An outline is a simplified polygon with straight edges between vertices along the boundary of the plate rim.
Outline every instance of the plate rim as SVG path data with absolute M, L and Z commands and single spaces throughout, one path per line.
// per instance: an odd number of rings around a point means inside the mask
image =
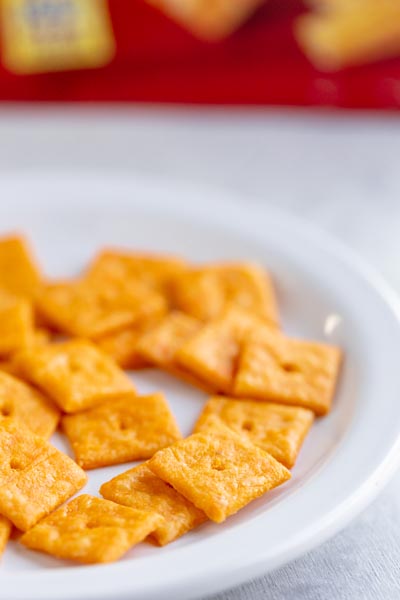
M 286 557 L 266 565 L 262 556 L 255 560 L 250 557 L 245 565 L 242 560 L 229 587 L 221 581 L 236 569 L 233 564 L 215 567 L 212 573 L 207 573 L 209 593 L 233 587 L 253 577 L 266 573 L 287 563 L 328 539 L 345 526 L 371 502 L 388 482 L 400 465 L 400 420 L 397 436 L 384 458 L 377 467 L 350 497 L 351 501 L 347 507 L 338 506 L 335 514 L 329 513 L 324 521 L 318 522 L 313 530 L 304 534 L 283 552 Z M 283 224 L 284 228 L 293 228 L 318 245 L 322 244 L 325 250 L 336 260 L 346 261 L 348 268 L 365 282 L 372 293 L 379 297 L 399 326 L 400 322 L 400 302 L 396 294 L 380 274 L 371 267 L 351 249 L 331 234 L 303 219 L 270 206 L 252 206 L 253 212 Z M 214 186 L 190 184 L 170 179 L 158 178 L 154 180 L 141 176 L 117 176 L 112 174 L 99 177 L 95 174 L 77 172 L 65 179 L 65 172 L 49 176 L 45 174 L 29 175 L 21 185 L 25 186 L 29 180 L 35 184 L 60 185 L 60 176 L 67 185 L 84 180 L 86 185 L 101 186 L 112 181 L 114 186 L 148 186 L 159 193 L 179 189 L 178 198 L 184 192 L 194 196 L 211 194 L 211 200 L 204 201 L 201 209 L 212 206 L 215 210 L 217 197 L 218 210 L 223 209 L 240 214 L 249 194 L 235 194 Z M 44 600 L 52 598 L 68 598 L 72 597 L 71 588 L 55 597 L 53 583 L 48 590 L 35 591 L 28 586 L 38 581 L 44 572 L 24 572 L 24 582 L 19 590 L 13 587 L 19 585 L 17 580 L 21 573 L 1 574 L 2 584 L 11 583 L 1 587 L 0 596 L 11 600 L 25 598 L 32 600 Z M 162 583 L 158 589 L 146 590 L 146 596 L 139 595 L 140 599 L 161 597 L 159 593 L 177 593 L 176 598 L 197 598 L 196 586 L 192 575 L 186 572 L 172 590 L 168 590 Z M 73 597 L 85 599 L 109 597 L 111 589 L 84 590 L 85 586 Z M 75 570 L 81 574 L 85 571 L 80 566 L 67 569 L 58 567 L 46 573 L 47 579 L 59 581 L 59 577 Z M 117 584 L 115 578 L 112 589 L 113 597 L 123 598 L 134 597 L 135 588 L 114 589 Z M 168 212 L 179 208 L 179 202 L 163 199 L 163 208 Z M 92 567 L 86 572 L 91 581 L 100 574 L 104 567 Z M 116 566 L 115 572 L 129 568 L 129 562 L 109 566 L 109 574 Z M 4 177 L 0 186 L 16 185 L 12 175 Z M 400 328 L 397 327 L 397 340 L 400 350 Z M 242 198 L 242 204 L 235 204 L 234 198 Z M 160 207 L 160 199 L 154 203 Z M 91 199 L 96 206 L 98 200 Z M 141 204 L 135 200 L 133 206 Z M 29 588 L 29 596 L 24 594 Z

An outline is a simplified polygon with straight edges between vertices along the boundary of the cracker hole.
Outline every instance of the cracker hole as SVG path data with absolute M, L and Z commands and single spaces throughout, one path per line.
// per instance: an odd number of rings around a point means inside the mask
M 88 521 L 85 525 L 87 529 L 94 529 L 98 528 L 98 522 Z
M 127 421 L 123 419 L 119 422 L 119 428 L 121 431 L 125 431 L 130 429 L 130 423 Z
M 225 465 L 220 462 L 221 461 L 217 461 L 212 464 L 212 469 L 216 471 L 224 471 L 225 469 Z
M 242 429 L 245 431 L 249 431 L 249 432 L 253 430 L 254 428 L 254 424 L 250 421 L 245 421 L 242 425 Z
M 296 373 L 300 372 L 300 370 L 297 365 L 296 365 L 293 363 L 283 363 L 282 362 L 281 367 L 285 372 L 290 373 Z
M 16 458 L 10 460 L 10 468 L 14 470 L 19 470 L 23 469 L 23 464 Z
M 11 407 L 5 406 L 0 408 L 0 415 L 4 416 L 5 417 L 9 416 L 12 414 L 12 410 Z

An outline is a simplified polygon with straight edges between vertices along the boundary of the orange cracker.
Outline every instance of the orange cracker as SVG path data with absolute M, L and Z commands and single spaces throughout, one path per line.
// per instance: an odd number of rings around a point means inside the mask
M 46 328 L 42 327 L 37 327 L 34 332 L 34 338 L 32 343 L 38 345 L 45 345 L 51 342 L 52 334 L 52 332 Z
M 0 293 L 0 356 L 7 357 L 13 353 L 33 343 L 35 338 L 33 309 L 31 303 L 27 299 L 1 295 Z
M 201 268 L 188 270 L 185 272 L 173 282 L 172 295 L 174 307 L 188 315 L 202 321 L 206 321 L 218 317 L 224 309 L 226 300 L 224 291 L 219 274 L 211 267 L 209 268 Z
M 31 381 L 46 393 L 64 412 L 71 413 L 84 410 L 121 394 L 135 392 L 133 385 L 125 373 L 116 365 L 112 359 L 102 352 L 93 343 L 83 340 L 74 340 L 65 342 L 38 347 L 20 352 L 16 358 L 18 366 L 27 379 Z
M 69 335 L 94 339 L 135 324 L 146 318 L 166 314 L 166 301 L 163 295 L 149 288 L 139 281 L 113 280 L 105 281 L 87 278 L 75 281 L 50 284 L 44 287 L 37 301 L 39 312 L 47 322 L 60 331 Z
M 19 379 L 24 379 L 24 376 L 18 364 L 17 358 L 18 352 L 2 358 L 4 359 L 0 361 L 0 370 L 14 376 Z M 51 342 L 51 335 L 49 331 L 42 328 L 34 329 L 33 336 L 28 336 L 28 343 L 24 344 L 23 348 L 31 348 L 37 345 L 44 345 Z
M 182 367 L 176 364 L 175 355 L 184 342 L 188 341 L 201 327 L 201 323 L 197 320 L 181 312 L 176 311 L 172 311 L 148 332 L 143 334 L 140 338 L 137 345 L 137 351 L 140 356 L 149 363 L 154 365 L 164 370 L 194 386 L 210 391 L 214 390 Z
M 237 306 L 277 324 L 278 320 L 277 304 L 271 279 L 265 270 L 256 264 L 248 263 L 224 263 L 211 265 L 196 269 L 188 270 L 176 278 L 173 287 L 173 300 L 176 308 L 202 321 L 207 321 L 220 317 L 229 305 Z
M 191 337 L 187 343 L 183 344 L 175 354 L 175 360 L 178 365 L 202 381 L 206 382 L 213 390 L 228 393 L 231 389 L 236 369 L 242 343 L 245 338 L 253 328 L 263 325 L 264 321 L 246 310 L 234 306 L 228 308 L 222 316 L 207 324 L 195 335 Z
M 0 288 L 17 295 L 31 298 L 35 297 L 39 287 L 41 278 L 39 271 L 32 257 L 26 241 L 22 236 L 12 236 L 0 238 Z
M 311 409 L 318 415 L 323 415 L 329 412 L 337 381 L 341 359 L 341 352 L 339 348 L 325 344 L 300 340 L 289 338 L 276 331 L 264 328 L 245 344 L 234 384 L 233 393 L 237 396 L 300 406 Z
M 101 486 L 100 491 L 103 497 L 118 503 L 138 509 L 157 512 L 164 518 L 152 535 L 159 545 L 163 546 L 175 540 L 202 523 L 207 519 L 206 515 L 169 485 L 152 473 L 145 462 L 121 474 Z
M 121 368 L 129 370 L 140 369 L 150 365 L 149 363 L 138 354 L 136 350 L 137 343 L 141 336 L 138 326 L 132 326 L 132 327 L 108 334 L 96 340 L 96 344 L 101 350 L 114 359 Z
M 107 249 L 99 253 L 90 266 L 87 275 L 87 277 L 93 280 L 121 281 L 121 280 L 137 282 L 138 281 L 155 290 L 168 293 L 170 282 L 186 268 L 186 262 L 177 257 L 152 254 L 139 253 Z
M 18 365 L 14 354 L 14 356 L 8 358 L 0 361 L 0 371 L 7 373 L 19 379 L 24 379 L 24 377 Z
M 38 328 L 33 331 L 33 334 L 26 337 L 24 345 L 18 350 L 29 348 L 38 345 L 44 345 L 51 342 L 51 333 L 47 330 L 42 328 Z M 16 358 L 18 351 L 7 356 L 4 356 L 2 360 L 0 360 L 0 371 L 3 371 L 20 379 L 24 379 L 24 376 L 17 362 Z
M 80 414 L 64 417 L 63 422 L 63 428 L 71 443 L 78 464 L 86 469 L 90 469 L 142 459 L 150 458 L 156 451 L 169 445 L 180 439 L 181 435 L 175 420 L 163 395 L 157 394 L 140 397 L 135 397 L 129 394 Z
M 8 541 L 10 537 L 12 526 L 11 522 L 6 518 L 0 515 L 0 558 L 3 553 L 6 547 Z
M 197 320 L 181 312 L 173 311 L 166 316 L 148 332 L 146 332 L 139 338 L 137 349 L 140 354 L 150 363 L 162 368 L 168 369 L 174 365 L 175 354 L 183 344 L 195 334 L 201 327 L 201 323 Z
M 145 539 L 159 524 L 161 517 L 155 512 L 150 512 L 132 509 L 109 501 L 84 494 L 76 498 L 44 519 L 29 531 L 23 535 L 20 541 L 30 549 L 41 551 L 60 558 L 72 560 L 87 564 L 96 563 L 106 563 L 116 561 L 134 546 Z
M 224 286 L 226 298 L 225 306 L 232 304 L 247 310 L 258 316 L 266 319 L 277 326 L 279 320 L 278 315 L 277 302 L 272 281 L 268 273 L 260 265 L 249 263 L 229 263 L 219 267 Z
M 175 355 L 181 346 L 197 333 L 201 327 L 201 323 L 196 319 L 176 310 L 170 313 L 148 332 L 143 334 L 138 341 L 137 350 L 143 358 L 152 364 L 163 369 L 169 370 L 175 366 Z
M 138 351 L 137 346 L 143 335 L 152 331 L 154 327 L 158 324 L 159 318 L 151 318 L 145 319 L 130 327 L 119 331 L 110 333 L 97 339 L 96 343 L 99 348 L 114 359 L 120 367 L 128 370 L 139 369 L 150 365 L 149 361 L 144 358 Z
M 0 513 L 6 517 L 19 529 L 25 531 L 31 527 L 78 491 L 86 482 L 87 478 L 84 472 L 74 461 L 39 437 L 33 434 L 26 428 L 10 419 L 1 419 L 0 427 Z
M 188 29 L 195 35 L 200 38 L 212 41 L 221 39 L 231 34 L 243 23 L 248 19 L 257 8 L 263 4 L 264 0 L 220 0 L 211 2 L 206 0 L 145 0 L 150 4 L 164 12 L 170 17 Z
M 245 436 L 249 441 L 265 450 L 289 469 L 294 465 L 302 444 L 314 420 L 314 413 L 307 409 L 270 403 L 261 403 L 256 401 L 240 400 L 221 397 L 212 397 L 207 402 L 194 428 L 194 433 L 211 431 L 222 423 L 241 435 Z
M 32 432 L 46 439 L 50 437 L 56 429 L 60 418 L 60 412 L 46 397 L 37 390 L 8 374 L 0 372 L 0 419 L 3 417 L 11 417 L 21 423 L 26 425 Z
M 290 478 L 290 472 L 270 455 L 227 428 L 222 431 L 209 433 L 197 433 L 155 454 L 148 464 L 153 473 L 173 486 L 177 491 L 203 511 L 211 520 L 220 523 L 246 505 L 251 501 L 284 482 Z

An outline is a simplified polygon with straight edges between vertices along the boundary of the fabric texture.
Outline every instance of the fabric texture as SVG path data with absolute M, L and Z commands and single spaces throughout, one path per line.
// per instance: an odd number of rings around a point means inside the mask
M 364 511 L 360 517 L 344 530 L 329 541 L 293 562 L 263 577 L 226 592 L 206 598 L 209 600 L 398 600 L 400 596 L 400 473 L 369 509 Z

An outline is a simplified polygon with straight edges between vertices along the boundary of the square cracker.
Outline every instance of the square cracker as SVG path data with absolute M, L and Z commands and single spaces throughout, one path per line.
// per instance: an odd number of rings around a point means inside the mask
M 243 349 L 233 389 L 233 395 L 243 397 L 276 402 L 304 407 L 312 410 L 318 415 L 323 415 L 329 412 L 338 377 L 341 359 L 341 352 L 339 348 L 326 344 L 306 341 L 289 338 L 276 331 L 265 328 L 259 330 L 255 336 L 246 343 Z
M 140 338 L 138 342 L 137 349 L 141 356 L 149 362 L 159 367 L 167 370 L 174 366 L 175 354 L 184 343 L 198 332 L 202 325 L 198 320 L 183 313 L 177 311 L 173 311 L 167 315 L 156 325 L 149 331 L 144 333 Z
M 210 391 L 210 386 L 206 384 L 192 374 L 176 363 L 175 356 L 180 347 L 198 332 L 202 325 L 201 322 L 186 314 L 178 311 L 172 311 L 163 319 L 149 331 L 143 334 L 139 339 L 137 345 L 137 351 L 140 356 L 149 363 L 154 365 L 164 370 L 194 386 Z
M 0 516 L 0 556 L 2 555 L 6 547 L 8 541 L 10 537 L 12 526 L 11 522 L 6 518 L 1 515 Z
M 78 491 L 87 481 L 86 475 L 76 463 L 67 456 L 53 447 L 45 441 L 11 419 L 2 419 L 0 425 L 0 513 L 6 517 L 19 529 L 25 531 L 30 528 Z
M 7 357 L 19 350 L 33 344 L 35 339 L 34 324 L 34 317 L 31 302 L 23 298 L 13 297 L 0 293 L 0 356 Z
M 150 4 L 159 9 L 191 31 L 200 38 L 212 41 L 221 39 L 227 36 L 236 30 L 242 23 L 246 21 L 257 8 L 263 4 L 264 0 L 215 0 L 211 2 L 208 0 L 145 0 Z
M 64 417 L 62 422 L 64 430 L 71 443 L 78 464 L 86 469 L 90 469 L 142 459 L 150 458 L 155 452 L 182 438 L 175 420 L 163 395 L 159 394 L 138 397 L 128 394 L 109 403 L 101 405 L 85 412 L 75 415 Z
M 136 347 L 141 335 L 140 329 L 136 326 L 134 326 L 115 332 L 110 333 L 97 339 L 96 344 L 104 353 L 113 358 L 118 365 L 122 368 L 128 370 L 140 369 L 149 366 L 148 362 L 138 354 Z
M 38 269 L 32 257 L 26 241 L 22 236 L 12 236 L 0 238 L 0 288 L 17 295 L 24 296 L 31 299 L 35 297 L 40 285 L 41 277 Z
M 134 387 L 127 375 L 119 368 L 111 358 L 102 352 L 93 343 L 82 340 L 73 340 L 60 343 L 52 344 L 23 351 L 16 358 L 18 366 L 26 378 L 31 381 L 47 394 L 64 412 L 71 413 L 81 411 L 107 400 L 125 393 L 135 393 Z
M 206 515 L 169 485 L 152 473 L 147 464 L 144 463 L 123 473 L 101 486 L 100 491 L 104 498 L 134 508 L 157 512 L 164 518 L 152 535 L 159 545 L 163 546 L 175 540 L 202 523 L 207 519 Z
M 215 391 L 230 393 L 243 341 L 254 328 L 263 326 L 265 321 L 246 310 L 235 306 L 230 306 L 221 317 L 206 324 L 175 352 L 175 363 L 200 380 L 206 383 Z
M 211 431 L 223 424 L 249 440 L 269 453 L 289 469 L 294 465 L 302 444 L 314 420 L 314 413 L 310 410 L 299 407 L 286 406 L 270 403 L 263 403 L 255 401 L 231 399 L 223 397 L 212 397 L 207 402 L 194 428 L 194 433 Z
M 149 361 L 144 358 L 138 351 L 138 345 L 143 336 L 150 332 L 156 327 L 159 322 L 159 318 L 148 318 L 141 321 L 132 326 L 106 335 L 96 339 L 96 344 L 101 350 L 114 359 L 121 368 L 130 370 L 143 368 L 149 366 Z
M 21 381 L 15 377 L 6 373 L 0 372 L 0 420 L 5 417 L 10 417 L 25 425 L 34 433 L 46 439 L 50 437 L 56 429 L 60 418 L 60 412 L 57 407 L 53 404 L 41 393 L 36 389 Z
M 109 501 L 84 494 L 76 498 L 44 519 L 29 531 L 23 535 L 20 541 L 28 548 L 41 551 L 60 558 L 72 560 L 87 564 L 96 563 L 106 563 L 116 561 L 135 545 L 142 541 L 155 530 L 161 519 L 157 513 L 137 510 L 116 504 Z
M 255 315 L 266 319 L 273 324 L 278 324 L 277 302 L 272 282 L 267 272 L 257 264 L 249 263 L 224 263 L 208 265 L 197 269 L 187 270 L 177 277 L 173 285 L 173 301 L 176 308 L 202 321 L 208 321 L 220 317 L 229 306 L 236 306 L 247 310 Z
M 94 339 L 115 331 L 131 326 L 146 318 L 165 314 L 167 306 L 164 296 L 158 292 L 150 289 L 139 281 L 114 280 L 106 282 L 88 277 L 77 281 L 53 283 L 43 288 L 37 300 L 38 311 L 47 322 L 60 331 L 69 335 Z
M 87 273 L 87 277 L 95 281 L 138 281 L 152 289 L 168 294 L 171 281 L 186 269 L 186 262 L 179 257 L 154 254 L 149 254 L 130 252 L 111 249 L 106 249 L 99 253 L 91 264 Z
M 197 433 L 167 448 L 156 453 L 148 463 L 150 469 L 159 477 L 174 487 L 177 491 L 203 511 L 212 521 L 221 522 L 256 498 L 289 479 L 291 473 L 270 455 L 227 428 L 210 433 Z

